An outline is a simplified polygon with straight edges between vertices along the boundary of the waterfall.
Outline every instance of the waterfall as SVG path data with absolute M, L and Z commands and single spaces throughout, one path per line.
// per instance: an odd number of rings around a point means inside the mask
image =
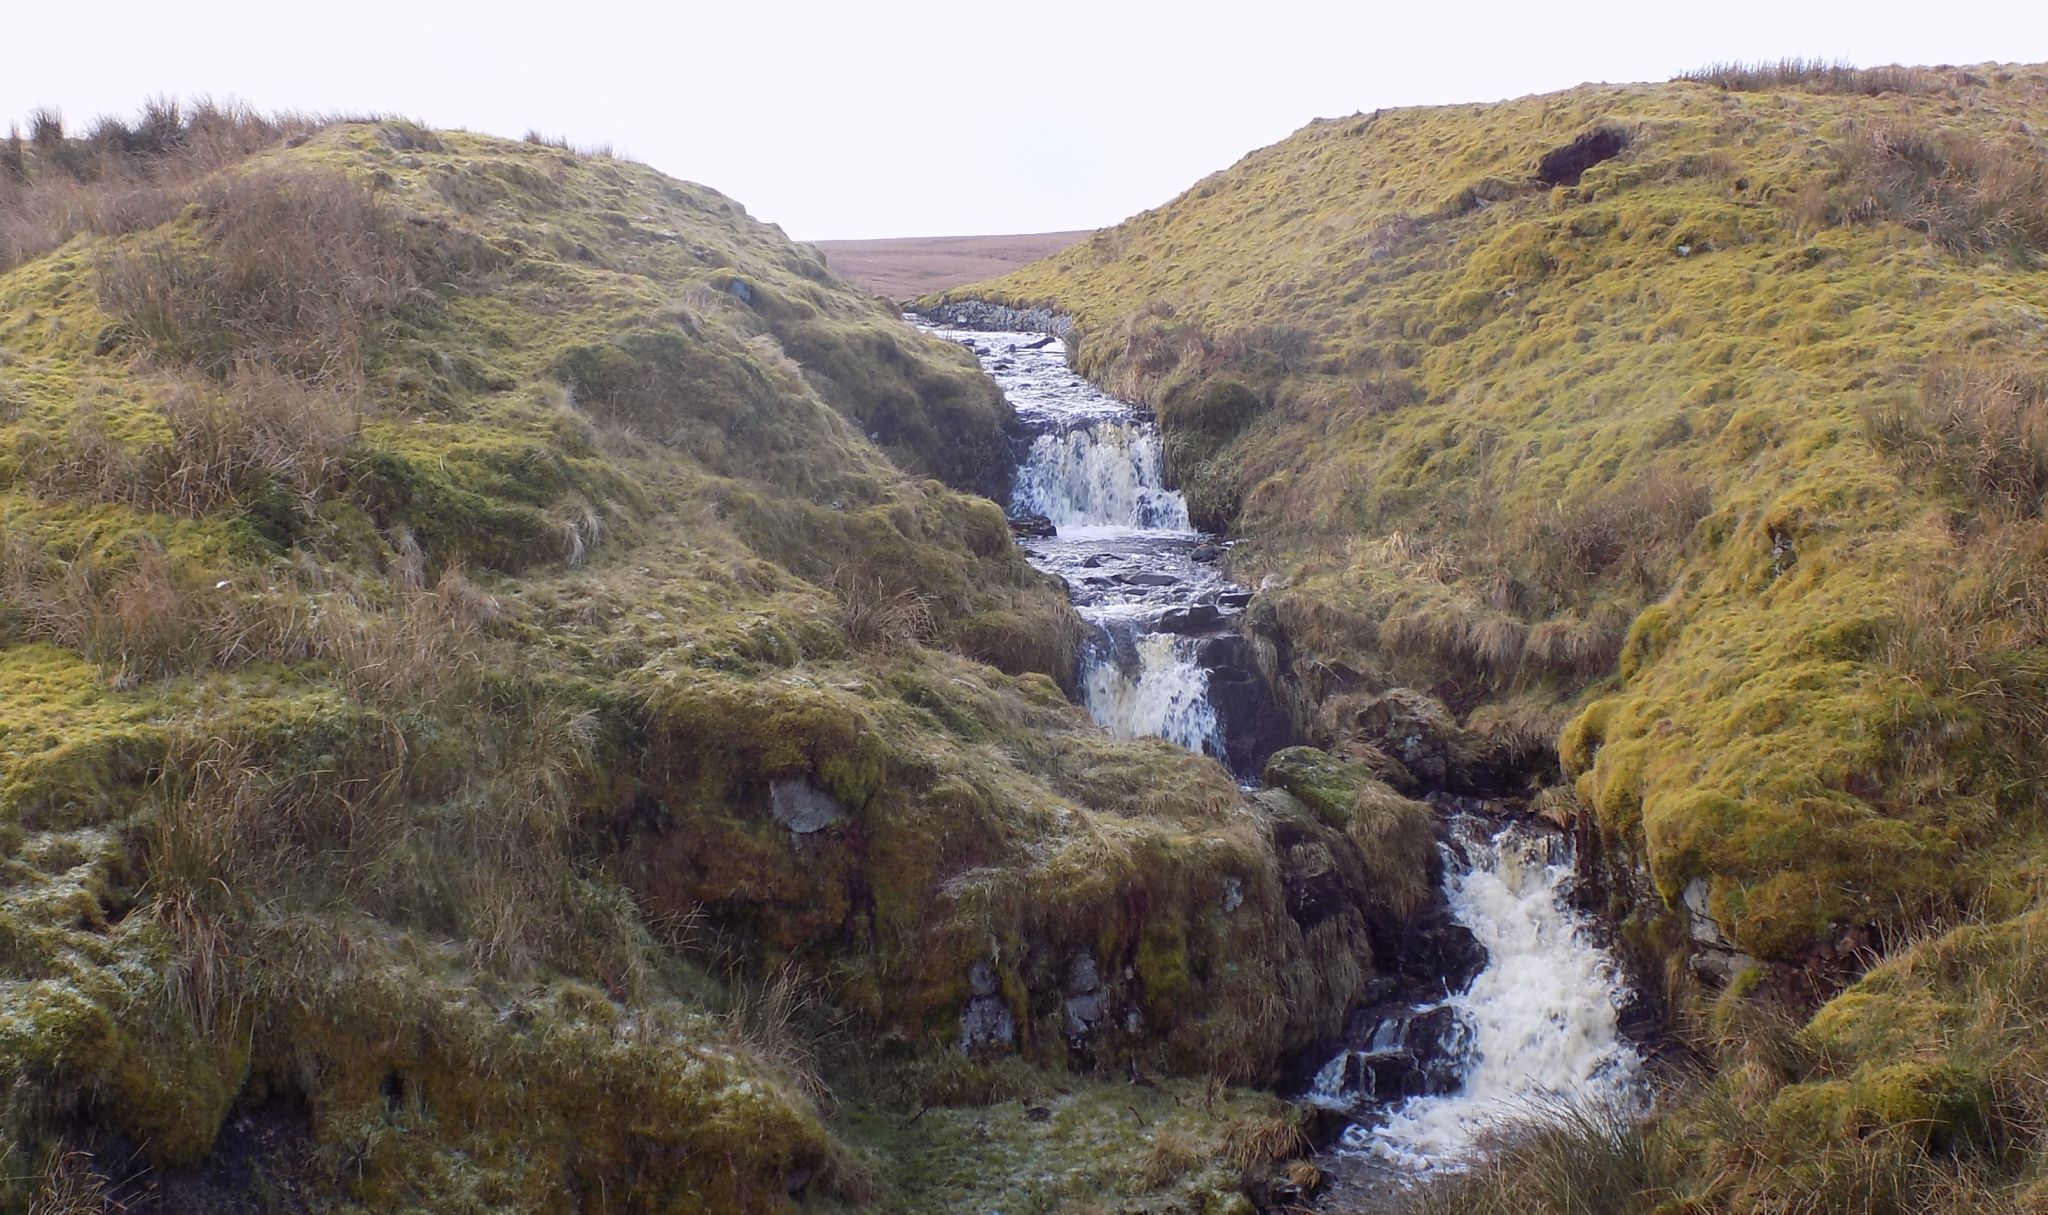
M 1127 640 L 1128 655 L 1120 663 L 1114 642 L 1094 642 L 1084 657 L 1084 693 L 1086 707 L 1095 721 L 1120 737 L 1157 736 L 1194 751 L 1222 757 L 1224 750 L 1216 712 L 1208 696 L 1209 672 L 1199 663 L 1194 643 L 1168 633 L 1143 633 Z
M 1190 528 L 1184 496 L 1165 487 L 1161 446 L 1156 425 L 1124 421 L 1091 419 L 1038 434 L 1017 473 L 1012 505 L 1015 513 L 1045 515 L 1061 530 L 1112 527 L 1184 532 Z
M 1454 822 L 1457 846 L 1445 848 L 1446 892 L 1452 913 L 1487 949 L 1488 963 L 1464 992 L 1413 1010 L 1391 1033 L 1385 1020 L 1365 1048 L 1343 1051 L 1317 1074 L 1309 1099 L 1347 1105 L 1374 1095 L 1360 1090 L 1357 1077 L 1370 1075 L 1374 1052 L 1434 1051 L 1452 1074 L 1448 1090 L 1412 1096 L 1391 1108 L 1379 1125 L 1356 1124 L 1345 1131 L 1344 1146 L 1406 1170 L 1423 1170 L 1468 1159 L 1484 1131 L 1552 1100 L 1579 1101 L 1623 1110 L 1641 1106 L 1640 1056 L 1619 1030 L 1619 1011 L 1626 989 L 1618 968 L 1569 899 L 1573 868 L 1570 844 L 1563 836 L 1517 824 L 1496 828 L 1478 819 L 1462 818 Z M 1427 1026 L 1435 1041 L 1416 1042 L 1414 1026 Z

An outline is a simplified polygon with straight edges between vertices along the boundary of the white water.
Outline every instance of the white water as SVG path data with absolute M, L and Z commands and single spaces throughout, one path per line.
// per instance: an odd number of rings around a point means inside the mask
M 1077 424 L 1037 436 L 1018 471 L 1012 503 L 1016 513 L 1046 515 L 1060 529 L 1119 527 L 1184 532 L 1190 527 L 1184 495 L 1165 486 L 1159 433 L 1152 424 L 1102 420 Z
M 1590 936 L 1588 922 L 1568 901 L 1572 867 L 1567 840 L 1521 826 L 1479 830 L 1472 819 L 1461 823 L 1469 864 L 1447 853 L 1446 893 L 1454 916 L 1487 949 L 1488 963 L 1466 991 L 1445 1001 L 1466 1029 L 1463 1087 L 1455 1093 L 1411 1098 L 1391 1110 L 1382 1125 L 1349 1127 L 1343 1144 L 1406 1170 L 1425 1170 L 1468 1161 L 1485 1130 L 1551 1102 L 1563 1101 L 1621 1110 L 1640 1108 L 1640 1056 L 1619 1031 L 1618 1015 L 1626 987 L 1613 958 Z M 1345 1057 L 1340 1054 L 1317 1080 L 1339 1081 Z
M 1157 736 L 1199 753 L 1224 754 L 1216 713 L 1208 698 L 1208 673 L 1196 659 L 1195 646 L 1190 640 L 1165 633 L 1146 633 L 1135 638 L 1136 669 L 1128 673 L 1108 654 L 1090 654 L 1082 683 L 1086 706 L 1095 721 L 1120 737 Z

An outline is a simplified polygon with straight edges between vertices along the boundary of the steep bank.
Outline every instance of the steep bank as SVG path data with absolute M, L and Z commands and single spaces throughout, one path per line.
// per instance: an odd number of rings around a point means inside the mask
M 2040 892 L 2038 705 L 2044 694 L 2041 575 L 2048 248 L 2048 73 L 2038 68 L 1840 70 L 1726 70 L 1661 86 L 1592 87 L 1494 105 L 1390 111 L 1318 123 L 1063 255 L 957 295 L 1072 314 L 1076 365 L 1112 390 L 1156 407 L 1197 525 L 1233 530 L 1232 576 L 1266 587 L 1251 606 L 1312 738 L 1360 754 L 1380 745 L 1371 709 L 1389 687 L 1426 688 L 1457 718 L 1470 762 L 1539 762 L 1554 742 L 1575 806 L 1613 879 L 1611 910 L 1722 1068 L 1708 1092 L 1644 1133 L 1627 1193 L 1765 1210 L 1884 1192 L 1876 1210 L 2025 1202 L 2041 1166 L 2028 1049 L 2004 1027 L 1944 1020 L 1977 986 L 2031 973 L 2025 920 Z M 1911 959 L 1953 954 L 1982 935 L 2001 943 L 1970 969 L 1936 980 Z M 1838 1049 L 1847 1008 L 1900 1030 Z M 1930 938 L 1857 982 L 1874 958 L 1910 935 Z M 1767 1029 L 1774 1016 L 1797 1024 L 1852 984 L 1797 1035 Z M 1687 1145 L 1720 1151 L 1710 1168 Z
M 305 1210 L 941 1210 L 969 1191 L 1006 1205 L 1112 1194 L 1131 1205 L 1228 1204 L 1303 1148 L 1297 1120 L 1270 1098 L 1236 1087 L 1336 1029 L 1370 975 L 1372 925 L 1389 923 L 1401 892 L 1359 885 L 1302 899 L 1332 861 L 1415 851 L 1408 823 L 1318 817 L 1287 797 L 1247 798 L 1218 765 L 1160 742 L 1111 739 L 1066 698 L 1078 625 L 1058 587 L 1027 566 L 990 494 L 1007 493 L 1010 411 L 964 350 L 919 335 L 723 196 L 624 161 L 388 121 L 277 125 L 244 114 L 151 112 L 140 126 L 1 146 L 0 547 L 0 1041 L 11 1064 L 0 1114 L 0 1206 L 95 1200 L 210 1210 L 295 1203 Z

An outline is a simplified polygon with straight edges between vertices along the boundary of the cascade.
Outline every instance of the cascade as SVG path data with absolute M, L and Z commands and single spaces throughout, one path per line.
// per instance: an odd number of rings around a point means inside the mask
M 1453 811 L 1444 825 L 1444 893 L 1451 916 L 1485 949 L 1486 962 L 1463 988 L 1392 1006 L 1357 1010 L 1342 1045 L 1310 1078 L 1302 1098 L 1350 1118 L 1336 1151 L 1404 1179 L 1470 1161 L 1488 1128 L 1554 1101 L 1583 1102 L 1627 1114 L 1642 1102 L 1641 1057 L 1619 1028 L 1627 984 L 1570 896 L 1575 865 L 1569 838 L 1546 828 Z M 1289 740 L 1272 732 L 1279 715 L 1251 670 L 1235 625 L 1251 596 L 1218 569 L 1225 545 L 1192 529 L 1185 498 L 1165 484 L 1161 439 L 1150 418 L 1096 389 L 1066 366 L 1061 341 L 1023 333 L 926 327 L 971 347 L 1004 390 L 1025 429 L 1011 502 L 1012 518 L 1043 517 L 1053 534 L 1019 538 L 1031 562 L 1065 581 L 1090 634 L 1082 648 L 1078 684 L 1094 721 L 1121 737 L 1154 736 L 1218 757 L 1243 779 L 1256 779 L 1267 754 Z

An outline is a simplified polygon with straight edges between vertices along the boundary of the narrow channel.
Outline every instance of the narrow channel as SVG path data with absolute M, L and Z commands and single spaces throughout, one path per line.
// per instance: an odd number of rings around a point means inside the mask
M 1345 1127 L 1329 1151 L 1341 1189 L 1360 1195 L 1471 1162 L 1489 1130 L 1565 1102 L 1628 1115 L 1643 1103 L 1642 1057 L 1620 1028 L 1629 993 L 1623 973 L 1574 899 L 1576 861 L 1569 836 L 1491 804 L 1433 794 L 1438 809 L 1444 895 L 1451 917 L 1484 950 L 1484 965 L 1353 1013 L 1345 1032 L 1298 1097 L 1339 1116 Z M 1119 736 L 1157 736 L 1215 757 L 1248 785 L 1257 782 L 1267 755 L 1290 742 L 1236 627 L 1252 594 L 1224 576 L 1227 541 L 1192 529 L 1183 495 L 1167 486 L 1159 432 L 1150 414 L 1103 393 L 1069 367 L 1057 323 L 1044 332 L 940 325 L 914 316 L 911 321 L 970 348 L 1007 396 L 1024 430 L 1009 511 L 1022 548 L 1035 565 L 1062 578 L 1089 629 L 1077 681 L 1093 720 Z M 969 306 L 977 325 L 983 313 L 1019 325 L 1010 310 Z

